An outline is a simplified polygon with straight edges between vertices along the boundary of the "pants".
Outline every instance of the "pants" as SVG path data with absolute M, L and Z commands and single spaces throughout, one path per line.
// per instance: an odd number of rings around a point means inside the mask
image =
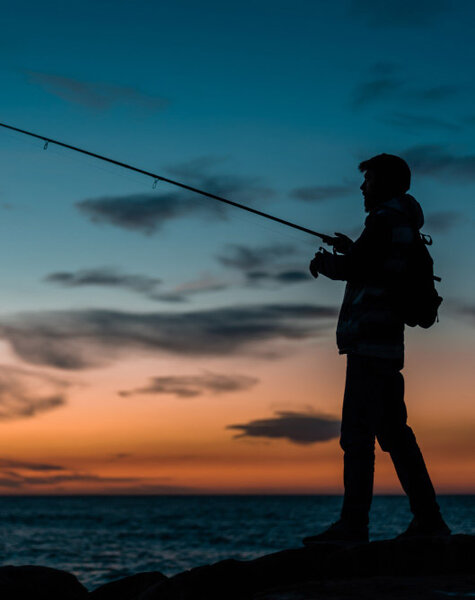
M 344 485 L 345 491 L 341 518 L 357 525 L 368 525 L 369 513 L 373 492 L 375 437 L 383 451 L 389 452 L 401 484 L 408 497 L 411 510 L 415 517 L 423 520 L 437 515 L 439 511 L 434 490 L 421 453 L 412 430 L 406 423 L 407 413 L 404 401 L 404 380 L 401 371 L 403 366 L 402 361 L 349 354 L 347 358 L 347 373 L 344 397 L 340 444 L 344 452 Z

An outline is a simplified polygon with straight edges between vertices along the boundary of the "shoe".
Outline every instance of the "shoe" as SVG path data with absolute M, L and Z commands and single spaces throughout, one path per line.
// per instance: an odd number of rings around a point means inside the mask
M 396 539 L 409 539 L 421 537 L 431 537 L 450 536 L 451 531 L 440 514 L 436 518 L 428 520 L 420 520 L 414 517 L 405 532 L 397 536 Z
M 325 542 L 342 542 L 365 543 L 369 542 L 368 527 L 366 526 L 355 526 L 344 521 L 340 520 L 333 524 L 326 530 L 318 535 L 307 537 L 302 540 L 305 546 L 310 546 L 314 544 Z

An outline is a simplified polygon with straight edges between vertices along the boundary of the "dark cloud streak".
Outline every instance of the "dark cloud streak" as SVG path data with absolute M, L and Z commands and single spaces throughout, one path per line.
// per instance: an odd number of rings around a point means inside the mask
M 181 303 L 188 302 L 191 297 L 196 295 L 222 291 L 230 287 L 228 283 L 221 281 L 209 276 L 204 276 L 196 280 L 187 282 L 186 282 L 177 286 L 173 289 L 149 296 L 153 300 L 157 300 L 166 302 Z
M 39 85 L 47 92 L 73 104 L 78 104 L 94 110 L 106 110 L 116 105 L 123 105 L 151 111 L 160 110 L 168 107 L 170 102 L 167 98 L 145 93 L 133 87 L 109 83 L 84 81 L 74 78 L 52 74 L 26 70 L 26 75 L 31 82 Z
M 471 182 L 475 181 L 475 155 L 457 155 L 450 152 L 444 145 L 438 144 L 427 144 L 414 146 L 402 152 L 401 155 L 409 164 L 416 173 L 444 179 L 450 178 L 460 183 L 465 182 Z
M 355 184 L 348 184 L 346 185 L 319 185 L 295 188 L 295 189 L 291 191 L 290 195 L 295 198 L 307 202 L 322 202 L 328 200 L 345 196 L 355 191 Z
M 311 281 L 311 276 L 307 270 L 297 270 L 286 269 L 279 271 L 265 271 L 261 270 L 257 271 L 248 271 L 245 275 L 247 284 L 251 286 L 257 284 L 265 283 L 294 284 Z
M 420 87 L 419 82 L 415 83 L 411 81 L 409 77 L 404 75 L 399 64 L 388 62 L 377 62 L 370 66 L 367 77 L 354 87 L 351 104 L 354 109 L 360 109 L 366 106 L 380 103 L 385 109 L 393 100 L 398 110 L 385 118 L 386 121 L 407 129 L 436 127 L 448 131 L 457 131 L 461 128 L 458 123 L 452 123 L 444 118 L 447 111 L 447 101 L 454 99 L 462 92 L 471 89 L 467 86 L 449 83 L 441 83 L 434 86 Z M 428 108 L 438 105 L 438 111 L 444 117 L 427 115 Z M 419 106 L 421 114 L 415 115 L 408 112 L 408 106 L 410 110 Z
M 65 392 L 69 385 L 67 382 L 45 375 L 9 366 L 0 366 L 0 421 L 6 421 L 35 416 L 39 414 L 66 405 L 66 396 Z
M 463 222 L 463 215 L 457 211 L 441 211 L 430 213 L 425 215 L 425 226 L 431 231 L 438 233 L 444 233 L 452 229 Z
M 267 265 L 296 252 L 297 250 L 294 246 L 287 244 L 274 244 L 250 248 L 252 247 L 236 244 L 229 244 L 225 252 L 216 257 L 219 262 L 224 266 L 234 268 L 243 271 L 254 270 L 260 267 L 267 267 Z
M 447 0 L 398 0 L 398 2 L 390 2 L 382 3 L 378 0 L 351 0 L 349 7 L 350 16 L 354 17 L 358 17 L 367 22 L 367 24 L 373 27 L 386 27 L 390 28 L 405 27 L 419 27 L 427 25 L 445 12 L 452 4 Z
M 76 207 L 93 223 L 105 223 L 128 230 L 150 235 L 160 230 L 165 223 L 176 219 L 196 216 L 205 219 L 226 220 L 231 211 L 239 210 L 217 200 L 205 197 L 196 193 L 181 190 L 160 194 L 155 193 L 105 197 L 86 199 L 76 203 Z M 174 168 L 180 172 L 186 172 L 187 179 L 184 183 L 213 194 L 243 203 L 252 203 L 258 199 L 264 199 L 273 195 L 273 190 L 262 186 L 259 179 L 225 174 L 211 174 L 206 172 L 207 160 L 203 167 L 197 158 L 196 160 Z
M 287 411 L 280 411 L 275 413 L 276 416 L 271 418 L 255 420 L 244 424 L 235 424 L 227 426 L 227 429 L 241 431 L 235 438 L 250 437 L 262 437 L 271 439 L 284 438 L 294 443 L 304 445 L 331 440 L 339 436 L 340 428 L 340 424 L 339 420 L 333 417 L 312 413 L 302 413 Z
M 353 108 L 359 108 L 378 101 L 386 99 L 401 89 L 402 81 L 397 78 L 387 75 L 389 76 L 376 78 L 358 84 L 354 92 L 353 99 Z
M 56 284 L 66 287 L 75 288 L 89 286 L 97 286 L 122 289 L 140 294 L 152 301 L 175 302 L 187 302 L 192 295 L 220 291 L 227 288 L 227 284 L 209 277 L 203 277 L 194 281 L 184 283 L 171 290 L 158 291 L 163 280 L 143 275 L 121 273 L 120 270 L 110 267 L 100 267 L 98 268 L 84 269 L 74 272 L 56 272 L 48 275 L 43 279 L 48 283 Z
M 461 129 L 460 125 L 435 117 L 424 115 L 409 114 L 397 112 L 383 119 L 381 121 L 407 131 L 412 131 L 416 132 L 422 130 L 432 131 L 435 129 L 440 129 L 444 131 L 455 132 Z
M 0 324 L 0 334 L 23 360 L 38 365 L 45 365 L 62 369 L 84 369 L 107 364 L 122 354 L 142 352 L 163 352 L 185 356 L 229 356 L 244 351 L 253 353 L 254 346 L 278 339 L 294 340 L 310 338 L 326 331 L 338 313 L 334 307 L 303 304 L 277 305 L 273 304 L 230 307 L 180 313 L 161 312 L 147 313 L 136 313 L 107 310 L 84 310 L 28 313 L 6 319 Z
M 0 465 L 0 487 L 9 490 L 26 491 L 45 486 L 55 492 L 72 492 L 71 488 L 62 488 L 62 484 L 89 484 L 88 493 L 141 494 L 139 493 L 158 494 L 191 493 L 201 491 L 194 488 L 174 485 L 169 477 L 156 477 L 152 478 L 136 477 L 110 477 L 89 473 L 70 471 L 55 475 L 32 476 L 21 472 L 2 470 Z
M 34 463 L 19 461 L 11 459 L 5 458 L 0 458 L 0 469 L 22 469 L 34 471 L 44 471 L 48 472 L 53 471 L 63 471 L 65 468 L 61 466 L 42 463 Z
M 276 244 L 251 248 L 246 246 L 235 244 L 229 244 L 224 252 L 215 258 L 225 267 L 234 269 L 244 274 L 245 284 L 251 286 L 264 283 L 292 284 L 310 281 L 311 277 L 306 269 L 291 267 L 277 263 L 292 254 L 297 253 L 297 248 L 290 245 Z
M 461 86 L 452 84 L 441 84 L 439 85 L 430 87 L 424 90 L 416 91 L 416 97 L 418 97 L 425 102 L 429 101 L 430 102 L 449 99 L 454 97 L 458 95 L 463 89 Z
M 161 282 L 159 278 L 153 278 L 141 275 L 137 275 L 123 274 L 119 271 L 111 267 L 99 267 L 101 268 L 84 269 L 74 272 L 56 272 L 48 275 L 43 279 L 50 283 L 55 283 L 65 287 L 100 286 L 128 289 L 140 293 L 149 294 L 153 293 Z
M 157 395 L 162 394 L 169 395 L 173 395 L 180 398 L 193 398 L 208 393 L 220 395 L 219 394 L 241 391 L 245 391 L 255 386 L 258 382 L 257 378 L 241 375 L 226 375 L 206 372 L 202 375 L 180 376 L 163 376 L 151 378 L 149 385 L 134 390 L 118 392 L 120 395 L 126 397 L 141 394 L 148 394 Z
M 226 219 L 224 209 L 216 202 L 209 200 L 205 201 L 191 196 L 191 194 L 171 193 L 159 195 L 152 193 L 121 196 L 102 197 L 84 200 L 75 204 L 78 210 L 88 218 L 92 223 L 113 225 L 126 230 L 138 232 L 147 235 L 151 235 L 161 229 L 166 222 L 181 218 L 192 216 L 198 216 L 205 219 Z
M 455 315 L 472 320 L 475 326 L 475 304 L 468 304 L 462 301 L 457 302 L 452 300 L 451 304 L 451 308 Z

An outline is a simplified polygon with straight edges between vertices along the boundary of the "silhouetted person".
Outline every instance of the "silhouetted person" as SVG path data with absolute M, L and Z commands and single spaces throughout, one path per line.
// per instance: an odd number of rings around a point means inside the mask
M 375 437 L 383 450 L 389 452 L 402 486 L 409 499 L 411 510 L 414 516 L 408 528 L 400 537 L 427 535 L 449 535 L 450 531 L 441 515 L 434 490 L 421 453 L 412 430 L 406 423 L 407 415 L 404 399 L 404 380 L 401 372 L 404 361 L 404 322 L 397 309 L 395 284 L 411 257 L 411 245 L 424 221 L 421 206 L 408 192 L 411 175 L 407 162 L 397 156 L 382 154 L 361 163 L 358 169 L 366 174 L 361 189 L 363 193 L 365 210 L 368 214 L 362 234 L 354 243 L 340 233 L 336 249 L 343 254 L 332 254 L 326 251 L 318 252 L 310 264 L 310 271 L 315 277 L 322 274 L 334 280 L 346 280 L 347 284 L 337 326 L 337 342 L 340 354 L 347 354 L 347 371 L 343 405 L 340 444 L 344 452 L 344 498 L 340 519 L 321 534 L 304 539 L 304 543 L 335 540 L 350 541 L 368 541 L 369 512 L 373 493 L 374 455 Z

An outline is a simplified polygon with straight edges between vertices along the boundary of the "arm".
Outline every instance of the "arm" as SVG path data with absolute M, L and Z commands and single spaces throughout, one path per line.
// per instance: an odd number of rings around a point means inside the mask
M 376 281 L 384 278 L 384 262 L 389 253 L 391 241 L 391 230 L 383 215 L 369 215 L 366 220 L 364 229 L 361 235 L 351 246 L 345 255 L 332 254 L 324 250 L 316 254 L 310 265 L 311 274 L 320 273 L 334 280 L 357 281 Z

